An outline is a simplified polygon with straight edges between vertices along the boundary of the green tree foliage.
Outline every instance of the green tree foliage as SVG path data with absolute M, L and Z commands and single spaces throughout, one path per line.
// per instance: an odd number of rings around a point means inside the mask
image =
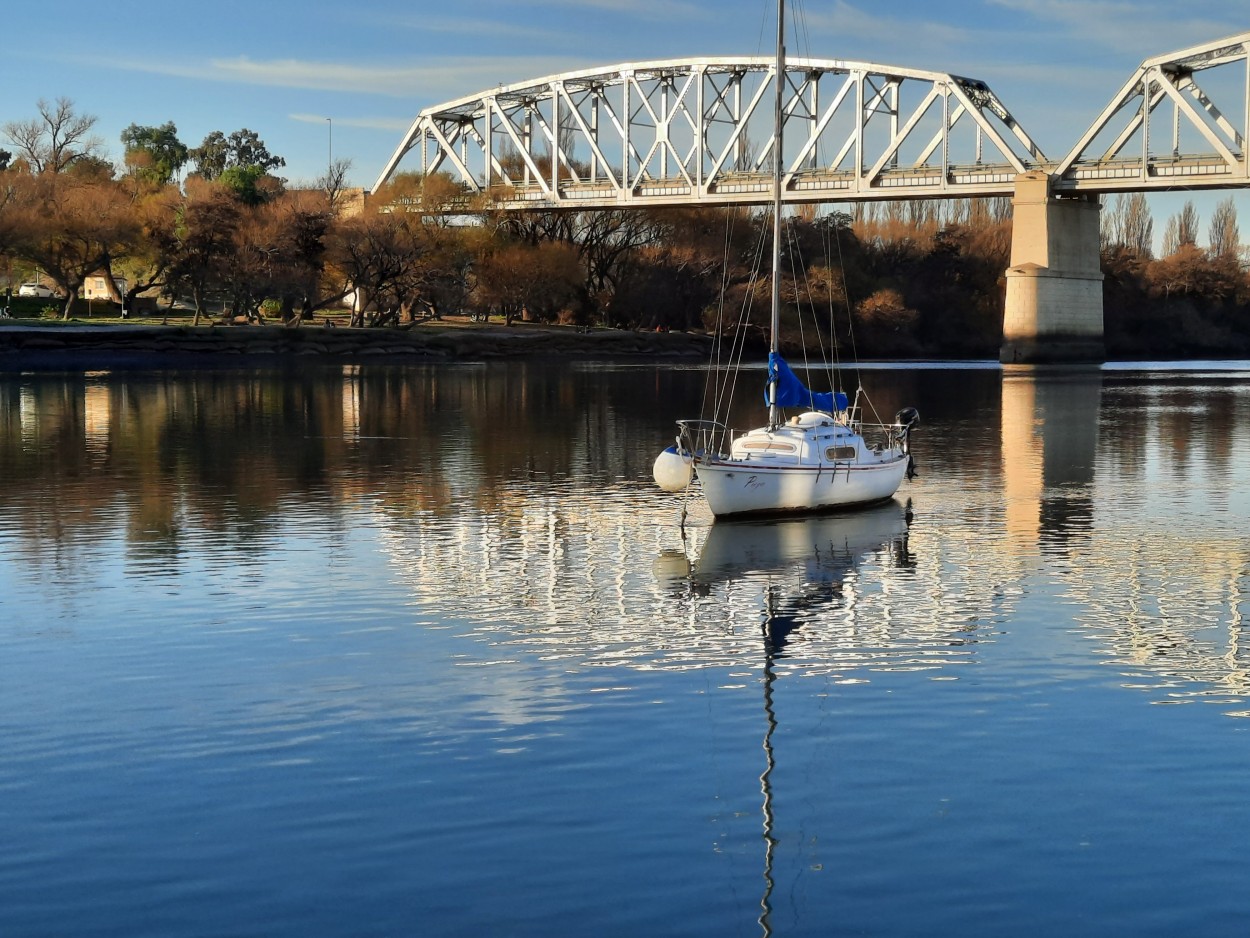
M 220 131 L 213 131 L 205 137 L 200 146 L 189 151 L 189 156 L 195 165 L 193 172 L 202 178 L 210 181 L 218 179 L 230 168 L 259 169 L 262 175 L 285 165 L 285 159 L 270 153 L 264 143 L 254 131 L 244 128 L 227 136 Z
M 171 121 L 159 126 L 142 126 L 132 123 L 121 134 L 121 142 L 124 148 L 126 165 L 135 173 L 159 185 L 170 183 L 189 159 L 189 149 L 178 137 L 176 125 Z
M 268 175 L 262 167 L 233 165 L 226 168 L 218 178 L 219 182 L 245 204 L 255 206 L 263 203 L 280 191 L 280 183 Z
M 189 158 L 194 164 L 193 173 L 203 179 L 210 181 L 219 178 L 229 164 L 230 156 L 227 139 L 221 131 L 213 131 L 205 137 L 200 146 L 189 151 Z

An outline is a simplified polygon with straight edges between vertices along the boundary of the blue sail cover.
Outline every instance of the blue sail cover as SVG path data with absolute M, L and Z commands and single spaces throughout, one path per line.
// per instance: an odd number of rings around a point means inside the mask
M 813 392 L 807 388 L 778 353 L 770 351 L 768 371 L 768 385 L 777 380 L 776 403 L 778 407 L 801 407 L 813 410 L 833 413 L 847 409 L 849 400 L 846 394 L 839 392 Z M 766 384 L 765 393 L 765 404 L 769 403 L 768 398 L 768 388 Z

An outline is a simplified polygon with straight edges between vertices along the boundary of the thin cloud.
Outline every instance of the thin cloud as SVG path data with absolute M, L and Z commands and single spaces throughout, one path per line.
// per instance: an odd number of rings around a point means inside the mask
M 404 131 L 412 124 L 413 117 L 399 118 L 375 117 L 337 117 L 329 118 L 325 115 L 303 114 L 298 113 L 288 115 L 289 119 L 297 122 L 323 125 L 332 118 L 334 126 L 386 131 Z
M 912 17 L 885 15 L 838 0 L 829 11 L 806 10 L 795 26 L 810 43 L 810 54 L 818 57 L 831 56 L 853 60 L 869 60 L 885 64 L 959 72 L 957 65 L 965 56 L 957 50 L 980 47 L 984 42 L 984 34 L 976 30 L 935 21 L 919 21 Z
M 529 26 L 499 19 L 488 19 L 478 18 L 470 19 L 427 17 L 422 16 L 391 19 L 374 18 L 380 23 L 388 27 L 397 27 L 414 31 L 445 35 L 459 35 L 477 38 L 496 38 L 521 39 L 537 42 L 567 42 L 579 35 L 573 32 Z
M 1069 38 L 1082 44 L 1103 46 L 1123 57 L 1129 49 L 1135 50 L 1128 58 L 1142 59 L 1233 34 L 1244 26 L 1244 22 L 1217 15 L 1199 15 L 1192 5 L 1126 3 L 1115 0 L 986 0 L 993 6 L 1026 14 L 1052 26 Z
M 706 19 L 708 12 L 707 8 L 676 0 L 530 0 L 524 5 L 532 7 L 546 7 L 575 8 L 579 10 L 591 9 L 625 15 L 632 18 L 645 19 L 649 17 L 663 17 L 669 19 L 676 16 Z
M 463 97 L 490 87 L 586 67 L 588 63 L 563 56 L 470 57 L 422 58 L 420 65 L 359 65 L 290 59 L 262 61 L 245 57 L 209 60 L 201 63 L 163 62 L 148 58 L 128 62 L 92 56 L 75 60 L 94 67 L 122 69 L 194 80 L 321 91 L 358 93 L 413 99 L 430 103 Z

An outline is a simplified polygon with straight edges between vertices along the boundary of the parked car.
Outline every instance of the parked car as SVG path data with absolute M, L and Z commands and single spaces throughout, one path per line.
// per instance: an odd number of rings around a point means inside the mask
M 30 282 L 21 284 L 18 290 L 18 296 L 27 297 L 52 298 L 56 295 L 53 290 L 39 283 Z

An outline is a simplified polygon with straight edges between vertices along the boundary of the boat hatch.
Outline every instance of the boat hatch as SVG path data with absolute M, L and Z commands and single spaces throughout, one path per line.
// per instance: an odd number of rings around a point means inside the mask
M 750 451 L 770 453 L 779 453 L 792 454 L 798 450 L 794 444 L 782 442 L 762 440 L 749 440 L 744 441 L 740 444 L 742 449 Z

